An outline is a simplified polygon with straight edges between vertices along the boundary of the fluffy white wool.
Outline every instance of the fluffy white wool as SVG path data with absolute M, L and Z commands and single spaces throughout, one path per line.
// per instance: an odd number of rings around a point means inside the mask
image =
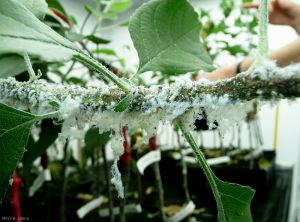
M 117 165 L 118 159 L 115 159 L 111 169 L 111 182 L 115 187 L 118 193 L 119 198 L 124 198 L 124 187 L 122 182 L 121 173 L 120 173 Z
M 245 118 L 247 114 L 252 108 L 252 101 L 246 102 L 232 101 L 228 95 L 219 96 L 219 97 L 209 94 L 198 94 L 189 99 L 182 99 L 182 90 L 192 92 L 202 86 L 213 86 L 214 83 L 209 82 L 205 80 L 196 82 L 186 80 L 170 85 L 151 86 L 150 88 L 146 89 L 142 87 L 135 88 L 136 96 L 140 93 L 144 96 L 139 111 L 134 111 L 119 113 L 113 111 L 115 100 L 108 103 L 97 99 L 104 95 L 109 97 L 116 89 L 115 87 L 104 87 L 103 91 L 94 87 L 84 88 L 77 86 L 68 86 L 56 84 L 49 84 L 42 80 L 35 81 L 29 84 L 16 82 L 13 78 L 0 80 L 0 101 L 18 109 L 29 110 L 33 113 L 41 114 L 57 110 L 57 107 L 48 104 L 55 102 L 59 107 L 60 119 L 64 121 L 61 137 L 66 138 L 74 136 L 79 137 L 78 133 L 82 132 L 84 134 L 86 128 L 93 126 L 99 127 L 100 134 L 111 130 L 115 132 L 112 138 L 112 146 L 115 162 L 112 171 L 113 180 L 120 196 L 122 196 L 122 183 L 116 163 L 123 152 L 123 138 L 121 132 L 122 127 L 127 126 L 130 131 L 136 131 L 142 128 L 147 134 L 145 141 L 156 133 L 159 123 L 175 122 L 179 117 L 189 129 L 194 129 L 194 120 L 202 117 L 203 110 L 206 114 L 209 125 L 212 128 L 215 121 L 218 122 L 219 130 L 223 133 L 234 125 Z M 258 76 L 262 79 L 285 78 L 300 78 L 300 64 L 296 64 L 285 68 L 278 68 L 274 62 L 266 60 L 262 65 L 258 65 L 249 72 L 240 75 Z M 96 108 L 105 104 L 105 110 Z M 89 99 L 88 106 L 85 102 L 84 99 Z

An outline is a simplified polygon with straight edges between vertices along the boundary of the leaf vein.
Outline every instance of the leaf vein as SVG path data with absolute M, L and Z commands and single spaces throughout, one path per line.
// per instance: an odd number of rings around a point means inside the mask
M 164 48 L 161 50 L 163 51 L 161 51 L 148 60 L 143 66 L 144 67 L 146 66 L 154 60 L 156 59 L 156 57 L 160 56 L 162 54 L 167 50 L 172 47 L 174 43 L 173 42 L 171 43 Z M 185 33 L 181 36 L 174 40 L 177 42 L 178 41 L 187 35 L 191 32 L 195 30 L 197 27 L 196 25 L 194 28 Z

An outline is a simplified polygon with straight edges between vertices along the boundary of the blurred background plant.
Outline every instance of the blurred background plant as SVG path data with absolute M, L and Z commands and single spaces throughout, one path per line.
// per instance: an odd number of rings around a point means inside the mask
M 200 9 L 200 20 L 202 24 L 201 36 L 210 54 L 216 62 L 221 59 L 220 57 L 229 55 L 234 57 L 241 58 L 249 55 L 249 49 L 255 49 L 257 45 L 257 36 L 258 32 L 257 25 L 256 10 L 242 9 L 242 4 L 252 2 L 251 0 L 236 1 L 232 0 L 222 0 L 219 5 L 219 9 L 215 9 L 211 11 Z

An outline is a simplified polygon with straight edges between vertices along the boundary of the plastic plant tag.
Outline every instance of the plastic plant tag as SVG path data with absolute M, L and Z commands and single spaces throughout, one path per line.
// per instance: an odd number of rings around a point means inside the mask
M 207 162 L 209 166 L 216 165 L 220 164 L 227 163 L 231 160 L 230 157 L 226 156 L 222 156 L 222 157 L 213 158 L 209 159 L 207 159 Z M 193 164 L 197 164 L 197 160 L 193 157 L 189 156 L 185 156 L 184 159 L 185 162 Z
M 80 208 L 76 212 L 79 218 L 82 219 L 89 213 L 93 210 L 100 206 L 103 202 L 103 198 L 101 195 L 100 197 L 93 200 L 84 205 Z
M 183 157 L 185 157 L 190 154 L 192 154 L 193 150 L 189 148 L 187 149 L 183 149 L 182 152 Z M 174 152 L 173 154 L 172 152 L 172 157 L 176 160 L 180 160 L 181 158 L 181 154 L 178 152 Z
M 234 156 L 238 155 L 244 151 L 241 149 L 236 149 L 238 150 L 233 150 L 227 153 L 228 156 Z
M 44 180 L 47 181 L 51 181 L 52 180 L 51 173 L 49 169 L 46 169 L 43 171 L 44 175 Z
M 263 154 L 263 149 L 257 149 L 253 151 L 250 152 L 252 153 L 250 153 L 245 156 L 244 157 L 245 160 L 249 160 L 254 159 L 258 157 Z
M 49 169 L 44 169 L 46 170 L 41 171 L 38 176 L 34 181 L 32 185 L 29 189 L 29 196 L 31 197 L 35 194 L 37 190 L 41 188 L 44 183 L 44 182 L 51 181 L 52 177 L 51 178 L 51 173 Z
M 142 175 L 144 175 L 144 171 L 147 167 L 155 162 L 157 162 L 161 160 L 161 154 L 160 150 L 154 150 L 156 151 L 152 151 L 146 154 L 137 161 L 137 167 L 139 171 Z
M 216 165 L 224 163 L 227 163 L 231 160 L 230 157 L 226 156 L 221 156 L 223 157 L 212 158 L 207 160 L 208 164 L 208 165 L 213 166 L 211 165 Z
M 188 155 L 193 153 L 193 150 L 190 148 L 186 149 L 183 149 L 182 152 L 184 156 Z
M 140 204 L 129 204 L 125 206 L 125 212 L 126 214 L 133 213 L 140 213 L 142 212 L 142 208 Z M 99 212 L 100 217 L 108 217 L 109 215 L 109 209 L 105 208 L 106 209 L 100 209 Z M 118 207 L 114 207 L 113 211 L 114 215 L 118 215 L 120 211 L 119 212 L 120 208 Z
M 29 189 L 29 197 L 35 196 L 33 195 L 35 194 L 37 190 L 41 188 L 45 181 L 45 177 L 44 172 L 43 170 L 34 181 L 32 185 Z
M 166 222 L 177 222 L 181 221 L 188 216 L 193 212 L 195 208 L 195 203 L 194 205 L 193 201 L 191 201 L 183 207 L 180 211 L 171 217 L 165 219 Z

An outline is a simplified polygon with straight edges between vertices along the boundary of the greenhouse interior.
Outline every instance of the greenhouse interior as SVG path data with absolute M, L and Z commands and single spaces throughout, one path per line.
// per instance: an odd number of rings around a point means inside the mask
M 180 222 L 300 222 L 300 0 L 59 0 L 0 0 L 0 221 L 75 222 Z

